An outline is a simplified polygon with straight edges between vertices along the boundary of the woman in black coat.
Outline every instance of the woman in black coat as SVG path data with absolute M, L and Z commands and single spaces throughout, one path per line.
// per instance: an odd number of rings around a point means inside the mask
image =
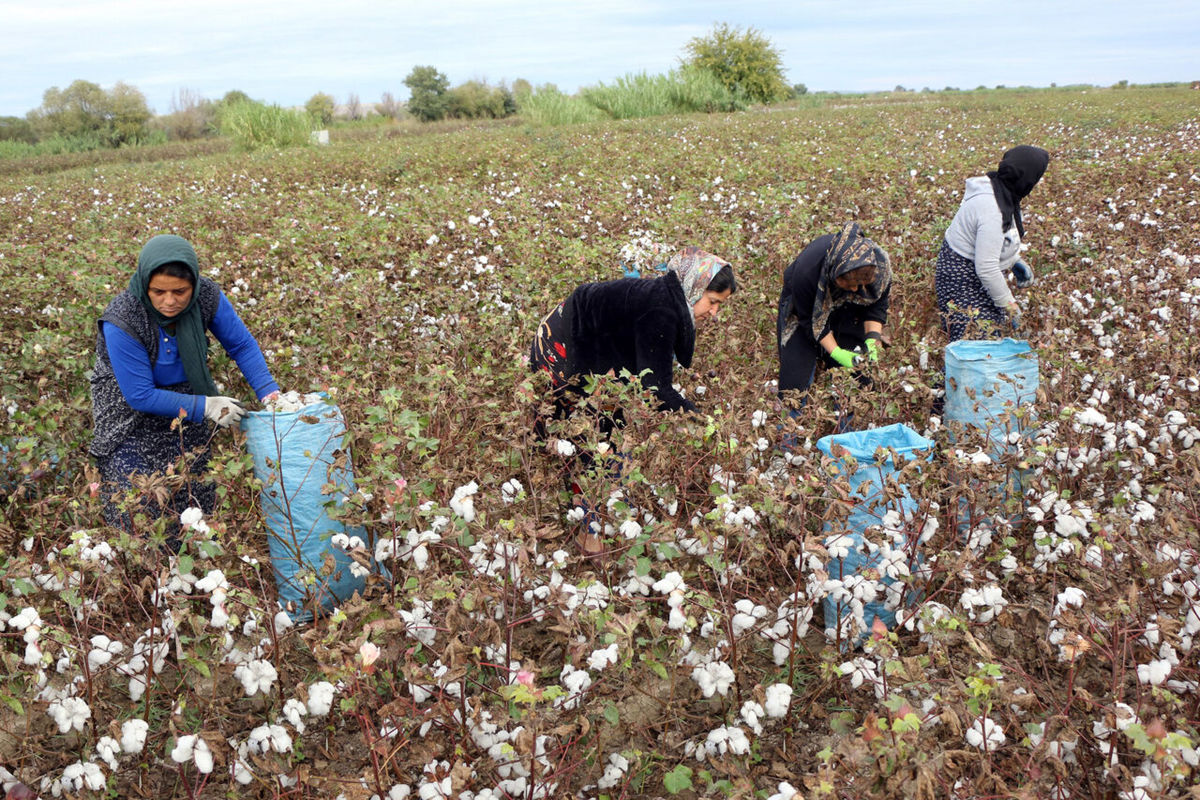
M 863 235 L 857 222 L 849 222 L 840 232 L 819 237 L 807 246 L 785 271 L 777 321 L 780 367 L 778 389 L 782 399 L 787 392 L 806 393 L 812 382 L 818 361 L 829 367 L 854 368 L 862 357 L 874 363 L 879 357 L 879 341 L 887 317 L 891 280 L 889 258 L 884 250 Z M 804 405 L 802 397 L 796 407 Z
M 737 289 L 732 267 L 726 261 L 695 247 L 685 247 L 668 261 L 666 275 L 653 279 L 628 278 L 580 285 L 540 323 L 529 354 L 531 368 L 550 374 L 556 419 L 568 417 L 585 394 L 582 379 L 588 375 L 628 372 L 641 377 L 642 386 L 654 394 L 659 410 L 696 411 L 695 406 L 673 388 L 673 363 L 677 360 L 685 369 L 693 363 L 696 329 L 716 317 L 722 305 Z M 563 475 L 583 516 L 577 544 L 585 555 L 594 556 L 604 553 L 599 516 L 584 499 L 572 475 L 574 468 L 591 464 L 590 455 L 582 452 L 578 462 L 574 462 Z M 604 412 L 599 421 L 601 433 L 607 435 L 621 420 L 619 409 Z M 536 428 L 539 438 L 545 438 L 544 421 L 539 418 Z M 619 478 L 619 465 L 613 477 Z
M 547 372 L 551 378 L 556 406 L 555 419 L 567 416 L 583 394 L 582 377 L 626 370 L 641 377 L 642 385 L 654 393 L 660 410 L 696 411 L 694 405 L 673 388 L 673 361 L 686 368 L 692 364 L 696 329 L 717 316 L 722 305 L 737 289 L 732 267 L 722 259 L 692 246 L 675 253 L 668 263 L 666 275 L 653 279 L 628 278 L 580 285 L 541 322 L 531 348 L 530 368 Z

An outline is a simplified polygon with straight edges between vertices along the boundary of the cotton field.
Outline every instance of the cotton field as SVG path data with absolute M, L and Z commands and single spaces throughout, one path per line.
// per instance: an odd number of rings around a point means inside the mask
M 1200 338 L 1200 94 L 1185 89 L 1059 90 L 852 98 L 816 108 L 541 129 L 497 126 L 339 142 L 329 148 L 56 170 L 51 162 L 0 172 L 0 537 L 0 785 L 44 797 L 585 798 L 650 797 L 1186 798 L 1200 771 Z M 185 511 L 180 553 L 164 548 L 165 524 L 145 522 L 136 537 L 102 526 L 97 473 L 86 454 L 91 428 L 88 388 L 98 313 L 126 285 L 142 243 L 163 231 L 186 236 L 256 337 L 292 411 L 321 394 L 344 412 L 350 430 L 341 448 L 358 486 L 330 512 L 355 529 L 330 541 L 366 578 L 366 590 L 310 623 L 280 607 L 255 482 L 241 432 L 218 431 L 210 475 L 219 493 L 215 512 Z M 933 297 L 934 259 L 967 177 L 992 169 L 1004 149 L 1025 142 L 1051 151 L 1051 168 L 1023 207 L 1034 286 L 1017 294 L 1041 374 L 1031 436 L 1004 442 L 950 428 L 935 414 L 945 345 Z M 675 376 L 701 417 L 664 417 L 645 407 L 633 386 L 601 376 L 592 396 L 625 412 L 626 424 L 605 440 L 587 415 L 550 423 L 553 445 L 537 444 L 531 428 L 548 386 L 525 365 L 536 323 L 579 283 L 654 272 L 678 246 L 700 245 L 734 264 L 741 288 L 697 339 L 695 363 Z M 820 372 L 804 411 L 792 419 L 776 403 L 775 310 L 783 269 L 810 240 L 853 218 L 891 254 L 895 276 L 887 347 L 867 392 L 848 376 Z M 914 502 L 905 514 L 878 509 L 863 546 L 881 557 L 878 568 L 837 575 L 828 566 L 849 553 L 846 518 L 861 502 L 817 443 L 841 418 L 858 430 L 903 422 L 936 443 L 930 458 L 897 473 Z M 229 395 L 252 398 L 236 367 L 213 347 L 213 376 Z M 586 524 L 606 545 L 586 558 L 576 539 Z M 876 602 L 897 612 L 892 630 L 863 613 Z M 179 475 L 149 477 L 138 491 L 165 492 Z M 588 509 L 571 504 L 567 480 L 577 481 Z M 567 474 L 585 456 L 597 468 Z M 826 600 L 848 611 L 828 620 Z

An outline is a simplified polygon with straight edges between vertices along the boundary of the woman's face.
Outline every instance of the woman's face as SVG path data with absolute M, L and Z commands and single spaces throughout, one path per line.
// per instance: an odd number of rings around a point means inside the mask
M 193 289 L 192 285 L 188 280 L 163 273 L 159 273 L 150 278 L 147 293 L 154 308 L 165 317 L 173 317 L 184 311 L 191 299 Z
M 844 292 L 856 293 L 865 286 L 869 286 L 875 280 L 875 275 L 873 270 L 855 270 L 852 272 L 838 277 L 834 279 L 835 285 Z
M 694 320 L 698 326 L 707 319 L 715 319 L 722 304 L 732 295 L 732 290 L 727 289 L 722 292 L 705 291 L 702 297 L 692 306 Z

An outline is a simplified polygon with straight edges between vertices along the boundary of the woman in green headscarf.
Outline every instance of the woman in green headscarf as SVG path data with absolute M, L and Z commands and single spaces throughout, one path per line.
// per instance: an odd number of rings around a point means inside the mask
M 143 248 L 128 288 L 110 302 L 98 322 L 95 365 L 91 379 L 94 431 L 91 452 L 101 470 L 105 521 L 133 532 L 134 516 L 119 503 L 121 496 L 135 485 L 135 477 L 163 473 L 183 456 L 191 457 L 189 474 L 199 476 L 206 468 L 214 425 L 224 428 L 238 423 L 246 411 L 238 400 L 220 394 L 207 367 L 208 331 L 213 334 L 238 365 L 258 400 L 266 401 L 279 392 L 258 345 L 216 283 L 200 275 L 197 254 L 189 242 L 173 234 L 154 236 Z M 154 516 L 195 506 L 210 514 L 216 498 L 212 484 L 193 479 L 178 487 L 164 507 L 145 499 L 138 508 Z

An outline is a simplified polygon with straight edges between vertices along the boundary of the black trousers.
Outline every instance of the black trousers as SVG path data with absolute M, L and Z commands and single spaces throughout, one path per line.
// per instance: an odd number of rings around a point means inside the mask
M 826 368 L 835 368 L 839 366 L 819 345 L 810 341 L 803 331 L 795 331 L 785 346 L 779 346 L 779 360 L 780 364 L 778 389 L 781 397 L 786 390 L 806 392 L 811 385 L 814 378 L 817 365 L 821 364 Z M 833 310 L 827 322 L 839 346 L 849 351 L 865 345 L 864 316 L 860 306 L 844 305 Z M 781 295 L 778 314 L 776 343 L 780 341 L 790 307 L 790 295 L 786 290 Z M 860 382 L 865 380 L 869 385 L 869 378 L 860 375 Z

